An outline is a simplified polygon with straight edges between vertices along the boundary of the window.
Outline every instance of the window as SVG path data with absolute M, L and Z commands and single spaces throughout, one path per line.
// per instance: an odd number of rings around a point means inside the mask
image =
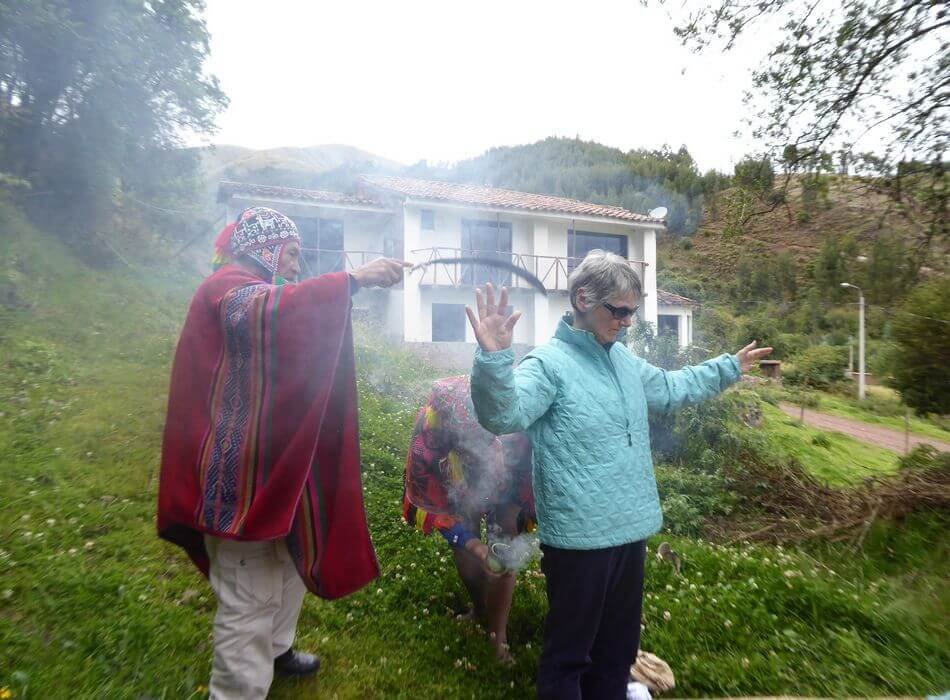
M 679 315 L 658 315 L 657 330 L 657 334 L 661 336 L 670 335 L 679 342 Z
M 628 237 L 624 235 L 608 234 L 603 234 L 591 232 L 568 230 L 568 269 L 570 273 L 591 250 L 599 249 L 615 253 L 626 259 L 628 251 Z
M 466 316 L 464 304 L 432 303 L 432 342 L 465 342 L 465 330 Z
M 493 258 L 510 263 L 512 246 L 512 227 L 510 222 L 483 220 L 462 220 L 462 254 Z M 497 285 L 511 285 L 511 273 L 500 269 L 483 265 L 462 265 L 462 283 L 466 285 L 481 285 L 487 282 Z
M 329 272 L 340 271 L 344 270 L 345 258 L 343 251 L 343 220 L 297 217 L 295 221 L 301 236 L 302 262 L 303 274 L 308 278 Z
M 433 210 L 421 210 L 421 230 L 435 230 L 435 216 Z

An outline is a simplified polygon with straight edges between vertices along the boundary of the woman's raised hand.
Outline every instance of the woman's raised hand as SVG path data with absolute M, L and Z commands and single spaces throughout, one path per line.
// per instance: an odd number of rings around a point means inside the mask
M 493 284 L 487 283 L 484 295 L 481 289 L 476 288 L 476 305 L 478 312 L 478 318 L 470 307 L 466 306 L 466 312 L 474 331 L 479 346 L 485 351 L 492 352 L 509 348 L 512 344 L 513 330 L 521 315 L 520 311 L 505 317 L 500 311 L 506 309 L 508 304 L 508 289 L 503 286 L 496 306 Z
M 736 356 L 740 364 L 741 370 L 744 373 L 757 365 L 759 360 L 767 356 L 773 351 L 773 347 L 756 348 L 757 341 L 754 341 L 737 352 Z

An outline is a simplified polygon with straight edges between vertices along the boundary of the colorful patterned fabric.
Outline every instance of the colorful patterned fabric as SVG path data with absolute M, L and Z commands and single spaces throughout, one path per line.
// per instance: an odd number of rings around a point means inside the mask
M 157 526 L 161 536 L 183 547 L 206 575 L 209 567 L 202 533 L 226 539 L 261 540 L 284 538 L 308 589 L 321 597 L 334 598 L 354 592 L 379 575 L 379 569 L 369 535 L 363 503 L 359 453 L 357 403 L 350 311 L 349 283 L 345 273 L 330 273 L 298 284 L 272 285 L 239 266 L 227 265 L 207 279 L 198 290 L 190 308 L 175 357 L 164 437 Z
M 534 502 L 531 487 L 531 447 L 526 435 L 521 433 L 497 437 L 478 425 L 472 405 L 468 377 L 460 376 L 437 380 L 426 403 L 418 413 L 406 463 L 403 514 L 407 522 L 428 534 L 434 529 L 448 529 L 462 522 L 471 523 L 491 514 L 497 506 L 516 503 L 521 509 L 525 529 L 534 515 Z

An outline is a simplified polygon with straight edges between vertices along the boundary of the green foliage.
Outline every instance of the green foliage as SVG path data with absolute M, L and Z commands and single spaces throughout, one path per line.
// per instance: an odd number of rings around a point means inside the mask
M 749 191 L 763 195 L 771 192 L 774 182 L 775 175 L 773 166 L 767 156 L 759 157 L 748 156 L 735 165 L 733 182 L 737 186 Z
M 861 281 L 857 283 L 864 291 L 868 303 L 889 306 L 904 298 L 916 280 L 917 271 L 913 253 L 904 239 L 892 234 L 882 234 L 874 239 L 865 263 L 860 265 L 856 271 Z
M 202 14 L 204 3 L 200 0 L 155 0 L 145 3 L 98 0 L 80 3 L 58 0 L 15 2 L 3 0 L 0 4 L 0 104 L 14 107 L 0 110 L 0 159 L 12 175 L 29 180 L 39 195 L 30 199 L 34 213 L 49 220 L 61 207 L 50 207 L 50 200 L 66 206 L 65 219 L 56 221 L 60 230 L 71 235 L 86 235 L 104 229 L 115 210 L 115 192 L 154 194 L 179 187 L 182 173 L 193 172 L 197 164 L 192 155 L 175 150 L 186 133 L 209 133 L 226 100 L 215 79 L 204 72 L 203 64 L 209 49 L 209 37 Z
M 857 256 L 857 248 L 855 242 L 850 239 L 844 239 L 838 236 L 829 236 L 822 245 L 818 255 L 813 261 L 811 267 L 811 274 L 816 292 L 825 300 L 834 301 L 843 300 L 847 294 L 848 298 L 855 296 L 854 290 L 845 290 L 840 287 L 841 282 L 849 282 L 850 262 Z
M 798 290 L 797 279 L 798 269 L 793 257 L 786 251 L 773 256 L 743 257 L 737 264 L 735 281 L 728 290 L 731 298 L 739 302 L 765 302 L 780 303 L 784 301 L 794 301 Z
M 919 286 L 897 313 L 893 325 L 893 336 L 897 349 L 892 358 L 893 384 L 900 392 L 905 402 L 919 414 L 933 413 L 940 414 L 950 414 L 950 356 L 950 324 L 947 313 L 950 308 L 950 277 L 943 277 Z
M 32 229 L 0 206 L 0 275 L 16 278 L 18 293 L 30 307 L 0 307 L 0 484 L 4 497 L 0 520 L 0 685 L 18 698 L 204 698 L 211 665 L 210 629 L 215 608 L 213 592 L 181 551 L 155 537 L 156 476 L 171 354 L 195 280 L 155 268 L 132 273 L 93 270 L 71 257 L 56 239 Z M 921 520 L 868 535 L 867 558 L 831 544 L 817 555 L 793 547 L 724 546 L 663 535 L 683 557 L 682 577 L 651 555 L 647 564 L 644 645 L 676 668 L 678 691 L 687 696 L 811 695 L 825 696 L 939 693 L 950 684 L 943 620 L 946 560 L 939 549 L 946 522 Z M 306 597 L 295 643 L 322 656 L 326 666 L 315 679 L 276 680 L 271 694 L 277 698 L 334 697 L 528 697 L 533 691 L 546 606 L 543 576 L 535 563 L 519 576 L 509 627 L 515 665 L 497 665 L 481 628 L 456 618 L 467 599 L 443 540 L 423 537 L 402 523 L 399 511 L 405 455 L 422 386 L 434 377 L 414 357 L 382 345 L 364 327 L 358 340 L 361 451 L 367 513 L 383 576 L 358 594 L 333 602 Z M 738 472 L 744 455 L 761 436 L 736 424 L 736 413 L 750 417 L 754 403 L 732 391 L 722 401 L 687 411 L 676 433 L 691 443 L 657 473 L 676 527 L 695 532 L 697 512 L 734 512 L 732 498 L 714 471 L 730 463 Z M 709 412 L 709 423 L 702 428 L 695 411 Z
M 950 452 L 942 452 L 930 445 L 922 444 L 916 447 L 909 453 L 900 457 L 899 462 L 902 469 L 911 469 L 922 470 L 937 469 L 946 471 L 950 471 Z
M 696 343 L 704 347 L 712 353 L 717 354 L 724 352 L 730 352 L 735 350 L 735 340 L 738 336 L 738 320 L 723 307 L 702 307 L 694 316 Z
M 700 353 L 697 349 L 681 348 L 676 338 L 670 334 L 656 334 L 654 324 L 646 322 L 640 322 L 633 325 L 631 335 L 628 339 L 629 345 L 634 352 L 651 364 L 664 369 L 677 369 L 694 362 Z
M 826 201 L 829 174 L 837 169 L 842 174 L 855 172 L 905 214 L 919 237 L 911 266 L 918 271 L 932 252 L 942 252 L 932 242 L 947 238 L 950 190 L 947 186 L 945 116 L 950 100 L 944 82 L 950 59 L 950 45 L 938 39 L 947 27 L 943 5 L 926 0 L 874 0 L 843 4 L 826 0 L 813 4 L 774 0 L 750 3 L 739 0 L 710 0 L 680 5 L 675 35 L 699 52 L 716 43 L 728 52 L 742 35 L 780 18 L 782 25 L 774 45 L 769 46 L 752 78 L 752 88 L 747 94 L 754 135 L 776 146 L 772 156 L 782 161 L 788 174 L 798 174 L 802 192 L 798 220 L 807 222 Z M 876 154 L 853 153 L 850 142 L 855 136 L 855 125 L 868 125 L 859 138 L 871 133 L 879 146 Z M 841 146 L 837 156 L 826 151 L 832 143 Z M 660 5 L 671 4 L 668 0 L 653 0 Z
M 809 347 L 792 358 L 793 365 L 784 375 L 784 380 L 790 384 L 816 389 L 826 389 L 844 380 L 844 371 L 847 365 L 847 352 L 845 348 L 823 345 Z
M 742 347 L 753 340 L 757 341 L 760 347 L 773 346 L 772 359 L 785 359 L 802 347 L 806 341 L 800 335 L 783 332 L 782 314 L 778 306 L 757 306 L 755 312 L 746 316 L 738 317 L 738 331 L 733 343 L 734 348 Z
M 578 139 L 552 137 L 529 145 L 494 148 L 482 155 L 447 169 L 431 167 L 423 162 L 410 168 L 410 175 L 466 182 L 485 183 L 500 187 L 570 197 L 587 201 L 616 205 L 644 213 L 658 206 L 668 207 L 667 226 L 672 233 L 691 233 L 700 225 L 705 199 L 727 185 L 728 178 L 713 172 L 700 174 L 692 157 L 684 146 L 677 150 L 632 150 L 627 152 Z
M 733 188 L 716 197 L 717 209 L 724 223 L 723 234 L 727 239 L 737 238 L 745 234 L 746 228 L 756 213 L 758 200 L 754 192 L 740 188 Z
M 728 491 L 725 479 L 719 471 L 699 471 L 686 466 L 663 463 L 656 465 L 656 477 L 659 494 L 662 502 L 665 531 L 677 535 L 695 537 L 701 536 L 708 518 L 728 515 L 733 510 L 736 498 Z

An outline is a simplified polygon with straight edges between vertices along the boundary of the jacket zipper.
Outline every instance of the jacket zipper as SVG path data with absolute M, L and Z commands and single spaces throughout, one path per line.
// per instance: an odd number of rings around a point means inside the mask
M 628 440 L 628 446 L 632 448 L 632 435 L 630 429 L 629 415 L 620 382 L 608 350 L 600 346 L 600 348 L 605 354 L 608 367 L 618 393 L 621 404 L 623 408 L 625 423 L 625 427 Z

